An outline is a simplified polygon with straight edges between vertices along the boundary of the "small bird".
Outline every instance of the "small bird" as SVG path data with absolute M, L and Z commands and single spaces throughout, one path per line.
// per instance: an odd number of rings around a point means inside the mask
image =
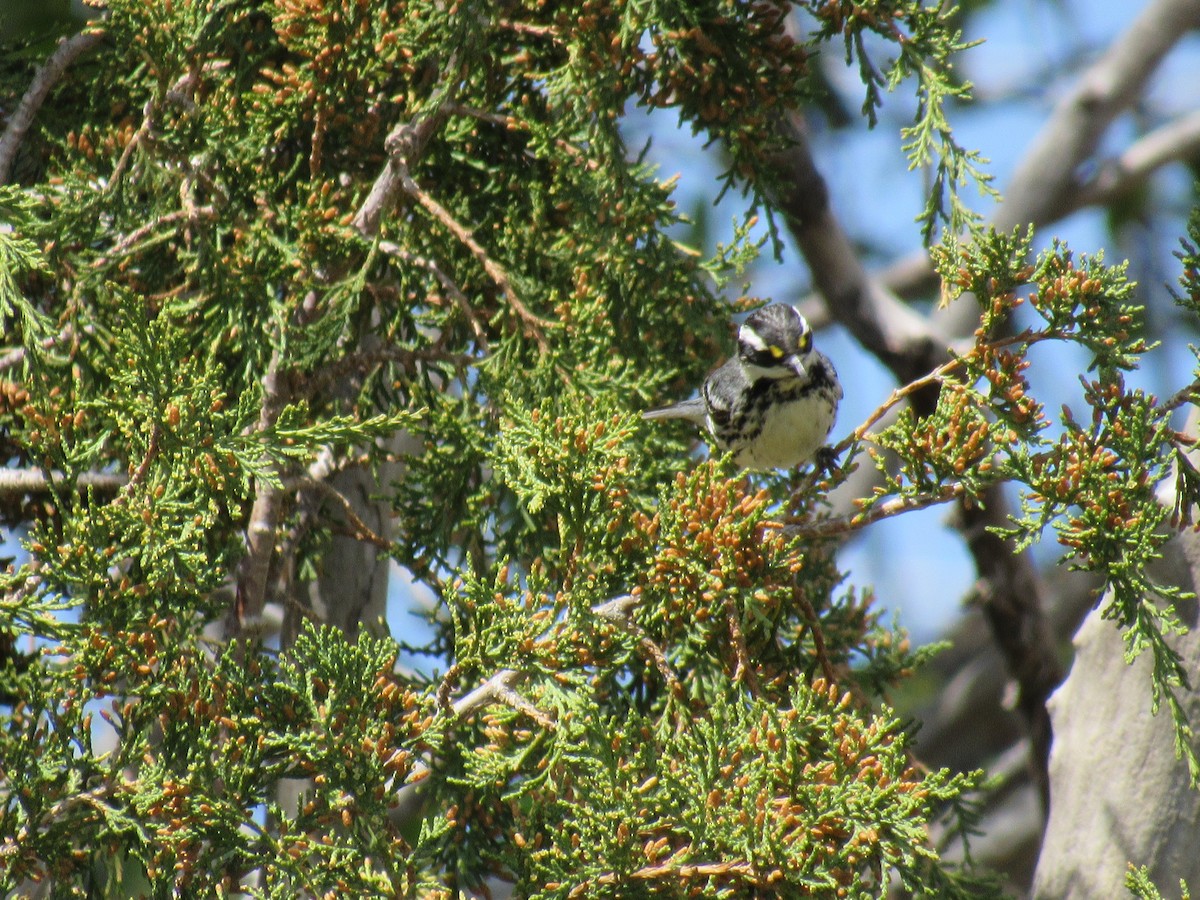
M 820 453 L 834 422 L 843 391 L 832 362 L 813 347 L 812 329 L 797 309 L 785 304 L 771 304 L 751 314 L 738 332 L 738 353 L 706 378 L 699 397 L 643 413 L 645 419 L 683 418 L 706 426 L 722 450 L 732 451 L 737 466 L 754 469 L 787 468 L 802 464 Z

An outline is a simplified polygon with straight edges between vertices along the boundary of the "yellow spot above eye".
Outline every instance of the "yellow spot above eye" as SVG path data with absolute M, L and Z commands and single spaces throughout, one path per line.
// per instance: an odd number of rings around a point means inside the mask
M 774 358 L 779 359 L 785 355 L 783 349 L 777 346 L 772 345 L 768 348 L 770 353 Z

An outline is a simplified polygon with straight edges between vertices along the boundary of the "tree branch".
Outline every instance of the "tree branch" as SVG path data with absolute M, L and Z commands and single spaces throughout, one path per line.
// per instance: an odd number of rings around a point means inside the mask
M 247 527 L 247 550 L 237 568 L 235 602 L 226 621 L 226 638 L 234 638 L 242 634 L 247 623 L 259 621 L 266 602 L 267 582 L 275 547 L 279 520 L 283 504 L 283 488 L 260 478 L 256 480 L 255 498 Z M 275 348 L 262 381 L 263 397 L 255 431 L 261 433 L 273 428 L 287 403 L 285 379 L 281 369 L 281 351 Z
M 812 635 L 815 652 L 824 677 L 830 685 L 839 683 L 827 652 L 824 635 L 817 612 L 801 588 L 798 578 L 793 580 L 793 598 L 806 616 Z
M 1166 163 L 1194 156 L 1198 151 L 1196 113 L 1188 114 L 1137 141 L 1085 183 L 1076 178 L 1081 166 L 1094 155 L 1103 135 L 1114 119 L 1140 96 L 1150 76 L 1173 46 L 1191 31 L 1200 28 L 1200 6 L 1191 0 L 1157 0 L 1148 4 L 1120 38 L 1079 77 L 1073 90 L 1058 103 L 1015 171 L 992 224 L 1001 231 L 1029 223 L 1040 228 L 1087 206 L 1106 203 Z M 927 252 L 922 249 L 892 263 L 871 277 L 880 289 L 905 299 L 931 295 L 939 286 Z M 800 301 L 801 310 L 815 328 L 828 323 L 837 310 L 823 309 L 820 284 L 814 292 Z M 951 335 L 962 333 L 960 317 L 942 315 L 938 317 L 942 329 Z M 952 312 L 960 313 L 970 304 L 954 304 Z
M 1064 204 L 1064 215 L 1085 207 L 1106 204 L 1120 197 L 1145 182 L 1154 171 L 1172 162 L 1193 160 L 1200 155 L 1200 111 L 1194 111 L 1154 130 L 1135 141 L 1118 156 L 1106 162 L 1092 178 L 1078 187 Z
M 61 40 L 54 51 L 35 75 L 0 138 L 0 186 L 9 183 L 12 168 L 20 146 L 38 111 L 53 87 L 78 58 L 96 47 L 106 38 L 106 32 L 98 28 L 83 31 L 69 38 Z
M 379 233 L 383 216 L 393 208 L 404 190 L 401 176 L 421 154 L 428 141 L 445 120 L 448 114 L 448 99 L 431 114 L 418 120 L 402 122 L 396 125 L 384 141 L 390 155 L 384 169 L 376 179 L 367 197 L 353 218 L 352 225 L 363 237 L 373 240 Z
M 1023 157 L 1013 177 L 994 221 L 998 230 L 1005 231 L 1031 223 L 1043 223 L 1057 219 L 1070 202 L 1071 195 L 1077 188 L 1076 173 L 1080 164 L 1094 155 L 1103 135 L 1115 117 L 1141 95 L 1147 81 L 1168 51 L 1192 29 L 1200 28 L 1200 5 L 1193 0 L 1152 0 L 1128 28 L 1110 47 L 1106 53 L 1079 78 L 1072 90 L 1063 97 Z
M 674 697 L 681 699 L 684 695 L 684 689 L 676 674 L 670 665 L 663 651 L 632 618 L 632 612 L 638 601 L 634 595 L 622 595 L 592 608 L 592 613 L 611 622 L 636 639 L 654 664 Z
M 897 376 L 903 393 L 920 413 L 931 413 L 938 396 L 936 378 L 926 373 L 950 362 L 951 339 L 972 334 L 979 320 L 975 305 L 961 301 L 926 321 L 882 290 L 878 282 L 868 277 L 830 208 L 827 190 L 794 118 L 785 124 L 796 143 L 779 157 L 777 200 L 785 211 L 789 225 L 833 318 L 844 325 Z M 1022 708 L 1035 743 L 1038 784 L 1047 784 L 1045 752 L 1051 734 L 1044 702 L 1060 673 L 1055 646 L 1046 626 L 1039 581 L 1027 556 L 1014 556 L 1009 547 L 973 540 L 969 531 L 1007 524 L 1007 503 L 1000 491 L 993 489 L 963 510 L 963 532 L 980 578 L 979 596 L 998 610 L 989 617 L 1012 674 L 1021 682 Z M 884 517 L 950 499 L 967 500 L 961 486 L 917 500 L 902 498 L 861 513 L 805 527 L 816 537 L 846 533 Z M 997 552 L 1006 557 L 999 561 L 983 555 Z M 919 386 L 909 390 L 909 381 Z
M 470 327 L 480 350 L 485 353 L 489 351 L 489 345 L 483 325 L 460 288 L 441 268 L 436 262 L 409 251 L 390 241 L 379 241 L 379 247 L 382 252 L 408 264 L 427 269 L 456 303 Z
M 546 352 L 550 348 L 543 331 L 553 324 L 534 315 L 520 299 L 505 268 L 492 258 L 469 230 L 455 219 L 452 214 L 421 188 L 410 175 L 406 165 L 400 161 L 396 167 L 401 188 L 467 248 L 504 295 L 509 305 L 524 325 L 527 334 L 535 340 L 541 352 Z
M 350 501 L 327 481 L 320 479 L 302 478 L 293 483 L 300 490 L 316 492 L 320 497 L 333 501 L 342 512 L 353 537 L 358 540 L 367 542 L 384 551 L 391 551 L 392 543 L 374 532 L 361 518 Z
M 26 468 L 22 469 L 0 468 L 0 495 L 9 495 L 40 494 L 49 492 L 55 484 L 66 479 L 65 474 L 57 470 L 47 472 L 40 469 Z M 129 483 L 129 476 L 123 473 L 85 472 L 78 476 L 73 483 L 78 487 L 86 489 L 91 488 L 103 493 L 115 493 Z
M 828 538 L 855 532 L 870 524 L 904 513 L 937 505 L 964 497 L 966 492 L 962 483 L 947 484 L 928 494 L 900 497 L 875 505 L 864 511 L 852 515 L 818 520 L 791 517 L 784 521 L 783 530 L 788 537 L 817 538 Z

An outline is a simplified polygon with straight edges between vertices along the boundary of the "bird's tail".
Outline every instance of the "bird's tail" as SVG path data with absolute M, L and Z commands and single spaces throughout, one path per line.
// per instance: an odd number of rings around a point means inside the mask
M 706 406 L 702 398 L 697 397 L 672 405 L 646 411 L 642 414 L 644 419 L 651 420 L 679 418 L 686 419 L 701 424 L 705 423 L 707 416 Z

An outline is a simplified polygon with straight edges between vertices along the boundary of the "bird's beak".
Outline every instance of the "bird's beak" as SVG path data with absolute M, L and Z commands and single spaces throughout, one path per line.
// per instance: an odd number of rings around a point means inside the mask
M 795 373 L 798 378 L 803 379 L 807 378 L 807 372 L 803 362 L 800 357 L 796 355 L 792 355 L 787 362 L 789 369 Z

